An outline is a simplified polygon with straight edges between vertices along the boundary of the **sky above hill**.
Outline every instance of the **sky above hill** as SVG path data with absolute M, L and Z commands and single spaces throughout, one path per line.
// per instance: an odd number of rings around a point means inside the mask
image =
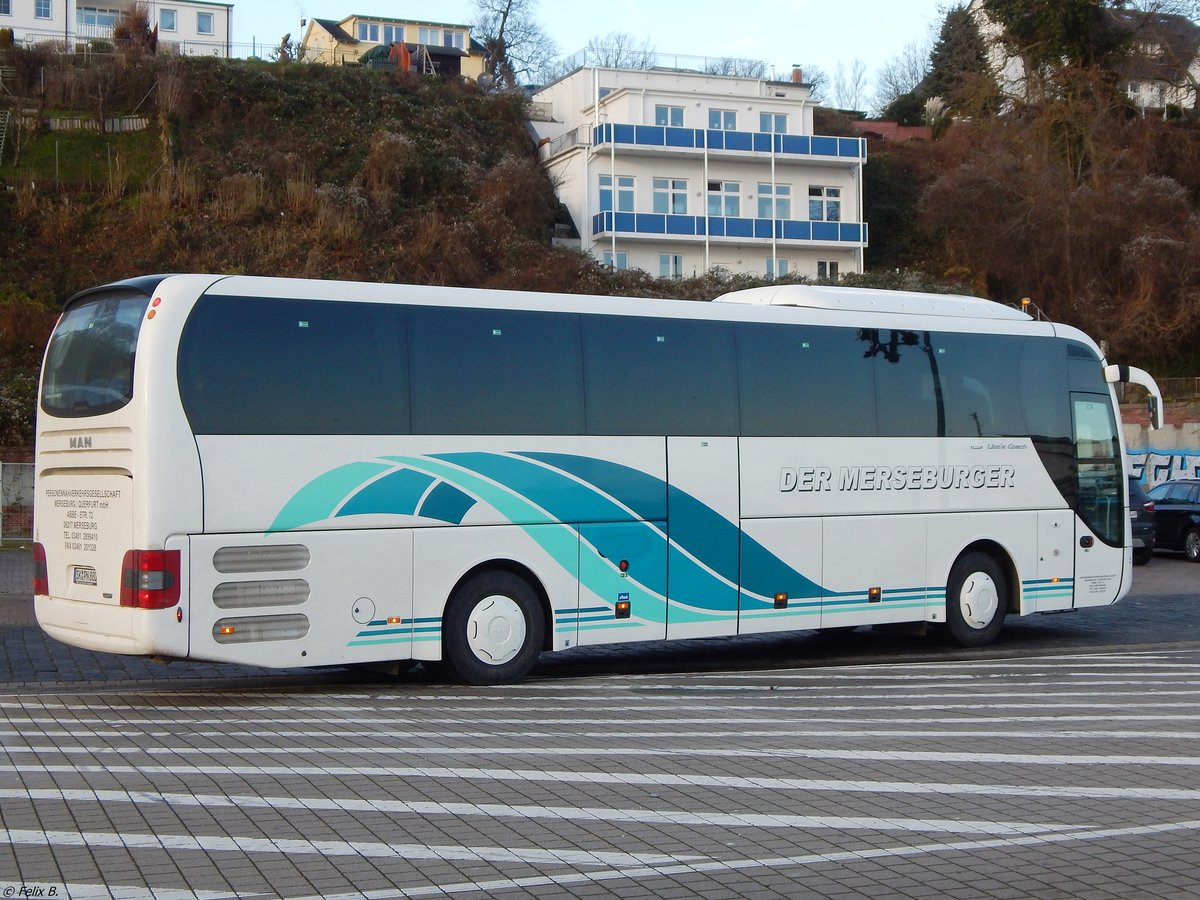
M 749 0 L 608 0 L 601 4 L 580 3 L 575 0 L 539 0 L 536 18 L 564 56 L 584 48 L 590 39 L 614 32 L 628 33 L 640 44 L 647 39 L 659 53 L 698 56 L 730 56 L 763 60 L 773 67 L 778 78 L 787 77 L 793 64 L 816 65 L 832 78 L 840 62 L 847 72 L 857 59 L 863 61 L 871 83 L 879 67 L 915 41 L 930 42 L 940 26 L 945 0 Z M 351 14 L 397 17 L 450 24 L 470 24 L 475 17 L 475 0 L 349 0 L 323 0 L 319 3 L 242 0 L 233 6 L 234 43 L 276 46 L 286 32 L 296 39 L 302 37 L 301 19 L 314 17 L 339 20 Z

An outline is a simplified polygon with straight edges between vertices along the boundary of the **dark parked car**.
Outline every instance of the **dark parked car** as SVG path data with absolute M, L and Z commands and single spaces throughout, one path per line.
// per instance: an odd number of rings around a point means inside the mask
M 1128 479 L 1129 493 L 1129 504 L 1133 544 L 1133 563 L 1138 566 L 1148 563 L 1152 557 L 1156 539 L 1155 502 L 1150 499 L 1135 476 L 1130 475 Z
M 1166 482 L 1151 489 L 1147 495 L 1154 504 L 1154 514 L 1156 529 L 1156 542 L 1158 547 L 1183 551 L 1189 561 L 1200 562 L 1200 479 L 1180 479 Z

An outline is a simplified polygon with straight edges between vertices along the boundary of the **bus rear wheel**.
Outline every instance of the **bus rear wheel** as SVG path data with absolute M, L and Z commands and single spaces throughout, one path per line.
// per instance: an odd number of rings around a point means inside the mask
M 952 568 L 946 590 L 946 612 L 947 628 L 954 641 L 963 647 L 979 647 L 991 643 L 1000 634 L 1008 607 L 1008 593 L 1007 578 L 1001 567 L 993 557 L 983 552 L 974 551 L 960 557 Z
M 509 683 L 522 679 L 532 667 L 542 647 L 545 628 L 544 616 L 537 595 L 527 582 L 511 572 L 495 570 L 474 575 L 456 589 L 449 600 L 443 620 L 443 664 L 449 675 L 463 683 L 480 685 Z

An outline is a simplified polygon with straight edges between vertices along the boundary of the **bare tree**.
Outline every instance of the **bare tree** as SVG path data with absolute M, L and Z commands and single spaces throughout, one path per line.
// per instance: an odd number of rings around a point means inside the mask
M 752 78 L 765 78 L 768 73 L 768 66 L 764 61 L 732 57 L 708 58 L 705 63 L 704 70 L 707 74 Z
M 819 66 L 811 64 L 800 64 L 802 81 L 810 86 L 810 96 L 812 101 L 819 104 L 826 104 L 830 98 L 830 79 L 828 73 Z
M 846 110 L 861 110 L 866 98 L 866 65 L 862 60 L 856 58 L 847 70 L 840 61 L 836 67 L 833 86 L 834 102 L 838 108 Z
M 587 48 L 589 60 L 597 66 L 630 69 L 647 69 L 654 66 L 657 55 L 656 49 L 648 38 L 639 44 L 633 36 L 625 32 L 611 32 L 601 37 L 593 37 L 588 43 Z
M 473 25 L 474 36 L 482 43 L 486 51 L 488 72 L 497 88 L 516 89 L 523 83 L 539 83 L 552 67 L 558 53 L 557 45 L 545 32 L 535 18 L 536 0 L 476 0 L 476 19 Z
M 928 73 L 931 46 L 928 39 L 918 39 L 909 43 L 898 53 L 881 66 L 877 74 L 873 104 L 876 111 L 886 109 L 900 97 L 916 90 Z

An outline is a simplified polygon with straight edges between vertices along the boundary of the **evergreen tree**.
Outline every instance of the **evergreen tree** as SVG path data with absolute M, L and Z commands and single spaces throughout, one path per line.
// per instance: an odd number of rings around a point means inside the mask
M 1109 67 L 1128 51 L 1131 36 L 1108 11 L 1126 7 L 1126 0 L 1002 0 L 983 0 L 982 6 L 987 15 L 1003 28 L 1003 40 L 1011 53 L 1024 59 L 1031 70 L 1057 70 L 1066 66 L 1083 69 L 1098 67 Z

